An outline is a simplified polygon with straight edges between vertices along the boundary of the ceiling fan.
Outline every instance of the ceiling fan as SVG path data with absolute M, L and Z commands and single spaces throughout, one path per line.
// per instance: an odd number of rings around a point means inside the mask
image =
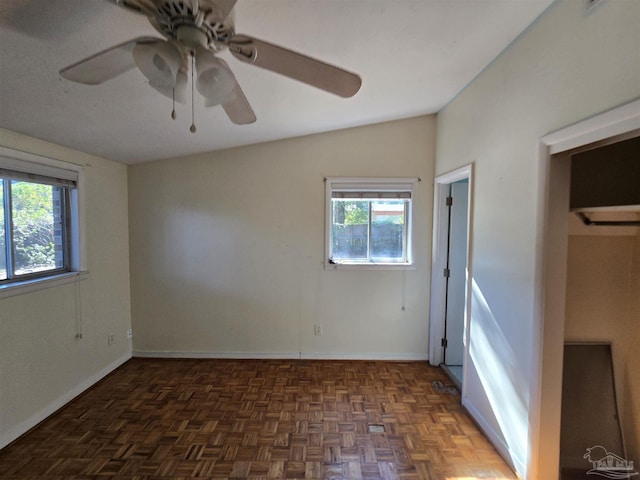
M 249 124 L 256 121 L 255 115 L 235 77 L 226 62 L 215 54 L 226 48 L 238 60 L 275 72 L 345 98 L 355 95 L 361 86 L 361 78 L 355 74 L 313 58 L 250 36 L 235 34 L 232 10 L 237 0 L 108 0 L 126 9 L 146 16 L 151 24 L 165 39 L 150 37 L 139 37 L 107 49 L 60 70 L 61 77 L 83 84 L 96 85 L 111 79 L 137 66 L 149 81 L 149 85 L 174 101 L 185 102 L 187 97 L 187 85 L 191 74 L 191 97 L 193 110 L 193 83 L 204 98 L 206 107 L 220 105 L 234 124 Z M 195 125 L 191 124 L 191 131 L 195 133 Z

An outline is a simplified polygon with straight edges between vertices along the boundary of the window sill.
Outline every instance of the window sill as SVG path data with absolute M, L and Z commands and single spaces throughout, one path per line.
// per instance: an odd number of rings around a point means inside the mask
M 89 274 L 88 270 L 81 272 L 71 272 L 59 274 L 54 276 L 35 279 L 12 283 L 0 286 L 0 299 L 29 293 L 45 289 L 63 285 L 86 279 Z
M 324 262 L 324 270 L 415 270 L 417 266 L 413 263 L 411 264 L 405 263 L 334 263 Z

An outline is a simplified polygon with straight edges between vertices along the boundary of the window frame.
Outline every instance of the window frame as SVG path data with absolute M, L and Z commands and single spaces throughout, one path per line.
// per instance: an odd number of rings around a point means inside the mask
M 348 269 L 371 269 L 400 270 L 415 269 L 413 226 L 414 222 L 413 215 L 413 210 L 419 178 L 397 177 L 325 177 L 325 247 L 324 268 L 333 270 Z M 334 191 L 361 193 L 369 192 L 392 193 L 410 193 L 405 208 L 405 235 L 403 235 L 403 245 L 405 249 L 405 262 L 387 262 L 373 261 L 369 258 L 363 261 L 355 260 L 344 260 L 336 261 L 332 259 L 333 251 L 333 204 L 332 200 Z M 372 222 L 369 214 L 368 229 L 371 230 Z M 373 200 L 369 198 L 365 200 Z
M 0 280 L 0 285 L 32 280 L 43 277 L 48 277 L 69 272 L 71 267 L 71 205 L 72 191 L 70 186 L 57 186 L 60 190 L 61 227 L 62 245 L 62 266 L 51 269 L 22 274 L 16 273 L 16 250 L 14 238 L 13 182 L 17 181 L 35 184 L 50 184 L 45 180 L 53 177 L 46 177 L 40 181 L 36 181 L 0 176 L 0 180 L 3 184 L 4 222 L 5 226 L 8 230 L 8 235 L 4 232 L 6 244 L 5 248 L 6 272 L 7 278 Z
M 38 183 L 48 183 L 37 180 L 50 179 L 62 179 L 70 182 L 64 189 L 63 200 L 61 207 L 65 209 L 64 217 L 63 234 L 67 236 L 63 243 L 65 250 L 63 267 L 21 275 L 17 277 L 0 280 L 0 298 L 19 294 L 65 283 L 87 271 L 86 262 L 86 249 L 84 244 L 85 230 L 83 209 L 84 189 L 84 170 L 83 166 L 0 146 L 0 169 L 7 170 L 26 177 L 12 179 Z M 5 212 L 5 220 L 11 217 L 11 213 Z M 13 228 L 12 223 L 8 223 L 8 228 Z M 70 187 L 71 182 L 75 181 L 75 186 Z M 7 266 L 7 276 L 11 269 Z M 11 179 L 7 179 L 7 183 L 11 183 Z M 10 200 L 8 207 L 11 208 Z

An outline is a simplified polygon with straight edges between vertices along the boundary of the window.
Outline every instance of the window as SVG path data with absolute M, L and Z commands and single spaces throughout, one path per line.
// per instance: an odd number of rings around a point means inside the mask
M 77 192 L 78 172 L 44 165 L 34 164 L 0 156 L 0 286 L 48 277 L 79 270 L 77 227 Z
M 327 212 L 327 258 L 330 265 L 374 265 L 403 266 L 412 265 L 411 226 L 412 197 L 417 179 L 369 179 L 334 178 L 326 180 Z

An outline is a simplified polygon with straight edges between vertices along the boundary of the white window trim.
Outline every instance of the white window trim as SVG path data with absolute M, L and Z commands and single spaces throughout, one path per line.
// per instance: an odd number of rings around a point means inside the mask
M 40 278 L 27 280 L 0 286 L 0 299 L 26 294 L 41 290 L 77 282 L 88 278 L 89 272 L 85 271 L 83 272 L 67 272 Z
M 325 177 L 325 245 L 324 270 L 416 270 L 413 247 L 414 243 L 413 212 L 413 206 L 416 200 L 417 192 L 416 186 L 420 179 L 416 177 Z M 362 191 L 370 190 L 371 191 L 388 189 L 398 191 L 398 186 L 411 184 L 411 199 L 408 210 L 407 243 L 407 262 L 400 263 L 394 262 L 390 263 L 382 262 L 364 262 L 330 263 L 329 259 L 331 255 L 331 210 L 331 198 L 334 184 L 348 185 Z
M 62 178 L 77 178 L 76 195 L 73 196 L 72 201 L 77 203 L 77 207 L 73 209 L 72 226 L 72 241 L 73 245 L 70 262 L 71 271 L 39 278 L 5 284 L 0 286 L 0 298 L 18 295 L 71 282 L 88 273 L 86 254 L 86 231 L 84 207 L 85 189 L 85 175 L 83 166 L 5 147 L 0 146 L 0 167 L 3 168 L 48 176 L 58 176 Z

